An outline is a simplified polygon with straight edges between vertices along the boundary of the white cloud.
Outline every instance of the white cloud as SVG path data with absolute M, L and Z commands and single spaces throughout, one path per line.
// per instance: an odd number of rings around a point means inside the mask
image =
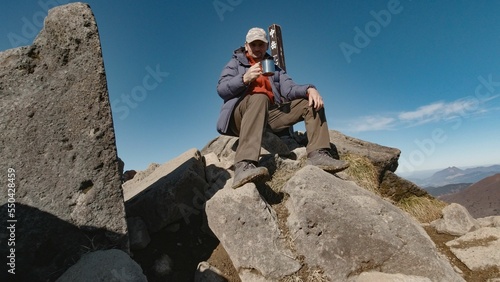
M 419 107 L 417 110 L 408 112 L 403 112 L 398 115 L 399 119 L 403 121 L 407 120 L 409 121 L 414 120 L 425 119 L 433 116 L 438 112 L 444 107 L 444 103 L 442 102 L 438 102 L 432 104 Z
M 488 102 L 500 96 L 496 95 L 488 99 L 483 101 L 471 96 L 459 99 L 455 101 L 447 103 L 443 101 L 439 101 L 426 105 L 418 107 L 416 110 L 403 112 L 396 114 L 392 114 L 365 116 L 358 119 L 350 124 L 349 130 L 354 132 L 373 131 L 396 129 L 403 126 L 408 127 L 417 126 L 433 122 L 448 121 L 459 118 L 463 118 L 485 114 L 490 111 L 495 111 L 499 108 L 492 108 L 488 109 L 483 106 Z
M 431 122 L 436 122 L 444 120 L 449 120 L 454 118 L 467 116 L 476 112 L 481 111 L 479 100 L 472 98 L 465 98 L 448 103 L 442 102 L 442 101 L 419 107 L 416 111 L 403 112 L 398 115 L 398 119 L 401 121 L 414 126 Z
M 374 116 L 365 116 L 354 122 L 350 124 L 349 130 L 356 132 L 370 131 L 387 130 L 391 129 L 394 125 L 395 119 L 390 117 Z

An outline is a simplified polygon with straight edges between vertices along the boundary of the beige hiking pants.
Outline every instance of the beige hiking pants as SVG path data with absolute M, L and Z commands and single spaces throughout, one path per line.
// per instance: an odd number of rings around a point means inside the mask
M 317 111 L 308 106 L 308 99 L 302 99 L 293 100 L 288 104 L 278 107 L 270 104 L 269 98 L 264 94 L 252 94 L 245 97 L 236 107 L 233 113 L 230 123 L 231 128 L 239 137 L 239 141 L 234 162 L 236 163 L 243 160 L 256 161 L 258 162 L 260 154 L 262 140 L 265 128 L 267 127 L 276 132 L 287 128 L 301 121 L 305 121 L 305 127 L 308 139 L 308 144 L 306 148 L 307 153 L 320 149 L 330 149 L 329 131 L 324 111 L 324 109 Z

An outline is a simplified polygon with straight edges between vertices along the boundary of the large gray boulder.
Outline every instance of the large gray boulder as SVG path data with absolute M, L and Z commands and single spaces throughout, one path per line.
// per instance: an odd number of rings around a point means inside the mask
M 251 281 L 260 277 L 267 279 L 278 279 L 294 273 L 301 268 L 301 263 L 293 257 L 293 253 L 289 250 L 278 226 L 277 216 L 275 212 L 261 196 L 253 183 L 249 183 L 236 190 L 228 187 L 218 191 L 212 198 L 207 201 L 206 210 L 209 225 L 214 234 L 219 238 L 224 248 L 228 253 L 234 265 L 243 281 Z
M 464 281 L 454 270 L 450 264 L 439 255 L 433 243 L 420 225 L 413 219 L 390 203 L 351 182 L 344 181 L 313 166 L 306 166 L 295 174 L 285 185 L 284 191 L 291 196 L 286 203 L 289 212 L 288 226 L 298 252 L 305 257 L 305 262 L 310 266 L 318 266 L 331 281 L 346 281 L 348 277 L 370 270 L 382 270 L 386 273 L 399 273 L 407 275 L 426 277 L 434 281 Z
M 431 221 L 431 226 L 439 233 L 443 233 L 456 236 L 460 236 L 464 235 L 469 232 L 478 229 L 480 226 L 479 222 L 471 216 L 466 208 L 456 203 L 453 203 L 443 208 L 442 213 L 443 217 L 432 222 Z
M 88 5 L 81 2 L 50 9 L 42 30 L 31 45 L 0 52 L 0 155 L 0 169 L 5 173 L 9 167 L 15 170 L 15 189 L 16 249 L 17 278 L 26 281 L 46 281 L 58 276 L 84 253 L 94 248 L 116 247 L 128 252 L 127 230 L 113 125 L 98 30 L 92 11 Z M 6 191 L 0 195 L 0 221 L 7 222 L 8 195 Z M 0 231 L 0 253 L 6 253 L 6 228 Z

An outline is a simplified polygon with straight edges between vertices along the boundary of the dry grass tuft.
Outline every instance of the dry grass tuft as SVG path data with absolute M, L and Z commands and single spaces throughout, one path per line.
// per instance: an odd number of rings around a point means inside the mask
M 442 215 L 441 211 L 447 204 L 444 202 L 431 197 L 424 197 L 410 196 L 412 197 L 405 198 L 396 203 L 393 202 L 396 206 L 408 213 L 421 223 L 428 223 L 441 217 Z M 353 180 L 356 184 L 378 195 L 381 195 L 379 189 L 379 181 L 377 171 L 375 167 L 368 158 L 361 156 L 349 154 L 346 154 L 341 157 L 350 163 L 350 167 L 345 171 Z
M 309 282 L 325 282 L 329 281 L 327 277 L 324 274 L 322 270 L 318 269 L 312 269 L 306 281 Z
M 305 268 L 307 269 L 302 269 L 299 273 L 286 277 L 285 278 L 280 280 L 280 282 L 327 282 L 329 281 L 327 277 L 326 277 L 321 269 L 313 268 Z
M 282 192 L 282 189 L 287 182 L 292 178 L 296 171 L 294 170 L 290 170 L 279 168 L 279 169 L 275 171 L 272 177 L 267 183 L 272 189 L 274 192 L 278 193 Z
M 429 223 L 435 220 L 440 218 L 442 215 L 442 209 L 449 204 L 434 198 L 424 197 L 410 196 L 412 197 L 405 198 L 395 204 L 397 206 L 411 215 L 421 223 Z
M 345 172 L 351 177 L 355 183 L 364 188 L 380 196 L 380 193 L 378 189 L 379 183 L 377 172 L 375 167 L 368 158 L 357 155 L 349 154 L 344 154 L 341 159 L 349 162 L 350 166 Z

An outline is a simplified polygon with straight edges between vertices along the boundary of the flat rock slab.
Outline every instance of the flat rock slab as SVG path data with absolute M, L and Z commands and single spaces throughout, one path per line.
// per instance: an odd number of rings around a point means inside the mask
M 123 186 L 126 203 L 126 211 L 128 217 L 140 217 L 146 224 L 150 233 L 156 232 L 168 225 L 183 218 L 187 224 L 191 215 L 201 213 L 206 196 L 204 192 L 208 190 L 208 185 L 205 179 L 205 171 L 203 159 L 199 151 L 195 149 L 191 149 L 174 159 L 159 166 L 154 166 L 151 170 L 149 174 L 141 178 L 135 179 L 125 182 Z
M 478 270 L 490 267 L 496 267 L 500 273 L 500 228 L 490 227 L 484 227 L 448 242 L 446 244 L 455 255 L 469 268 L 473 270 Z

